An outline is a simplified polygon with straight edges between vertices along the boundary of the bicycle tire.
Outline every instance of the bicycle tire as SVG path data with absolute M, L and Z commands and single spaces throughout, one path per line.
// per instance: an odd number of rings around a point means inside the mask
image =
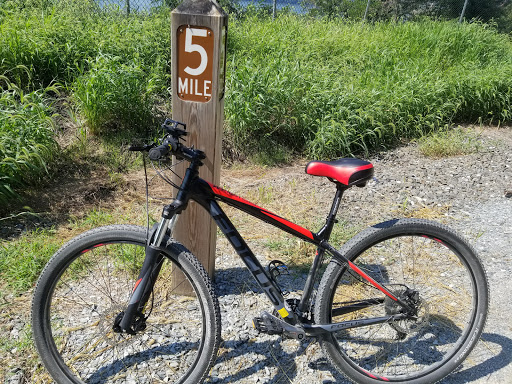
M 347 242 L 341 249 L 342 254 L 375 280 L 402 298 L 418 298 L 411 293 L 415 291 L 419 294 L 417 320 L 407 320 L 349 329 L 323 336 L 320 341 L 324 352 L 330 362 L 337 370 L 356 383 L 406 382 L 411 384 L 436 383 L 457 368 L 471 351 L 479 339 L 487 317 L 489 294 L 485 271 L 475 251 L 463 238 L 447 226 L 421 219 L 399 219 L 378 224 L 363 231 Z M 318 299 L 315 305 L 315 319 L 320 324 L 324 324 L 368 317 L 389 316 L 400 312 L 399 306 L 348 268 L 347 264 L 332 258 L 319 284 Z M 379 299 L 379 303 L 356 312 L 344 313 L 339 308 L 351 300 Z
M 148 316 L 145 329 L 133 336 L 113 331 L 114 318 L 125 309 L 145 256 L 146 228 L 130 225 L 112 225 L 91 230 L 69 241 L 54 255 L 43 270 L 34 292 L 32 307 L 32 324 L 35 343 L 42 361 L 50 374 L 57 383 L 144 383 L 155 382 L 202 383 L 215 360 L 220 340 L 220 309 L 212 284 L 203 266 L 184 246 L 170 239 L 162 252 L 164 262 L 146 309 Z

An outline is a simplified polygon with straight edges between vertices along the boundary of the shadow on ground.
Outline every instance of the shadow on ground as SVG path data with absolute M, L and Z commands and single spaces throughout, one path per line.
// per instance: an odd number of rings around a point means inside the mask
M 250 352 L 257 354 L 260 358 L 252 364 L 240 366 L 236 372 L 228 372 L 224 377 L 218 377 L 215 368 L 213 376 L 208 379 L 208 383 L 235 383 L 256 382 L 255 377 L 259 378 L 258 383 L 276 384 L 295 383 L 301 383 L 296 361 L 297 357 L 303 354 L 315 345 L 315 341 L 309 340 L 302 343 L 291 352 L 284 349 L 280 343 L 280 338 L 273 341 L 251 343 Z M 475 381 L 484 378 L 492 381 L 492 374 L 512 363 L 512 339 L 496 334 L 485 333 L 474 352 L 459 369 L 440 382 L 444 384 L 461 384 Z M 243 356 L 248 350 L 246 342 L 228 340 L 223 343 L 221 353 L 215 366 L 221 366 L 230 360 Z M 331 378 L 323 380 L 321 384 L 349 384 L 350 382 L 329 365 L 325 357 L 317 357 L 308 363 L 308 368 L 325 372 L 330 374 Z M 485 355 L 476 356 L 477 361 L 476 365 L 470 361 L 476 358 L 471 356 L 476 353 Z M 495 348 L 500 348 L 501 352 L 495 353 Z M 488 344 L 493 344 L 491 349 Z M 274 373 L 269 375 L 269 371 Z

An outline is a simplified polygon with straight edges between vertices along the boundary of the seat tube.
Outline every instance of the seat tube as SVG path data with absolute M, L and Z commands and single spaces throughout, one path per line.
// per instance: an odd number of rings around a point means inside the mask
M 320 267 L 322 262 L 325 250 L 318 246 L 314 260 L 306 281 L 302 297 L 298 307 L 300 313 L 304 313 L 307 311 L 310 303 L 314 284 Z M 338 186 L 332 205 L 324 226 L 317 234 L 322 240 L 328 241 L 332 232 L 333 227 L 336 222 L 336 217 L 343 194 L 345 188 Z

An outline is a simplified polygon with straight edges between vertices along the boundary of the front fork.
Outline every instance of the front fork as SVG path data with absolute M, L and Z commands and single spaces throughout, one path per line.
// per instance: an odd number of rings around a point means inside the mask
M 171 218 L 166 215 L 165 210 L 161 221 L 149 237 L 145 252 L 145 258 L 141 270 L 133 288 L 130 300 L 125 311 L 120 313 L 116 318 L 113 328 L 115 332 L 122 333 L 134 334 L 145 329 L 145 321 L 148 315 L 145 314 L 145 309 L 153 290 L 153 288 L 163 263 L 163 257 L 160 250 L 165 237 L 168 232 L 172 232 L 175 226 L 179 215 L 174 213 Z

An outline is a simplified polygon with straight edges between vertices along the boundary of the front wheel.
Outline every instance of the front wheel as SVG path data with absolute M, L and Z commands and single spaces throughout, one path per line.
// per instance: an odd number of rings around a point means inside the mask
M 220 315 L 219 306 L 207 273 L 195 257 L 177 242 L 170 241 L 162 251 L 162 266 L 151 295 L 138 325 L 138 332 L 133 335 L 118 332 L 115 326 L 127 305 L 145 256 L 146 229 L 138 226 L 116 225 L 94 229 L 72 240 L 60 249 L 49 262 L 42 273 L 34 293 L 32 312 L 32 323 L 35 343 L 44 364 L 55 381 L 60 384 L 66 383 L 199 383 L 203 381 L 214 361 L 220 340 Z
M 425 220 L 415 219 L 401 219 L 378 224 L 360 233 L 343 246 L 341 253 L 372 278 L 415 309 L 416 313 L 402 320 L 357 328 L 351 328 L 330 334 L 322 338 L 321 343 L 326 356 L 339 371 L 358 383 L 405 382 L 413 384 L 437 382 L 458 367 L 476 344 L 484 326 L 488 308 L 488 285 L 485 273 L 480 261 L 471 246 L 452 230 L 443 225 Z M 402 308 L 353 271 L 345 263 L 332 259 L 320 283 L 315 311 L 316 322 L 322 324 L 404 314 Z

